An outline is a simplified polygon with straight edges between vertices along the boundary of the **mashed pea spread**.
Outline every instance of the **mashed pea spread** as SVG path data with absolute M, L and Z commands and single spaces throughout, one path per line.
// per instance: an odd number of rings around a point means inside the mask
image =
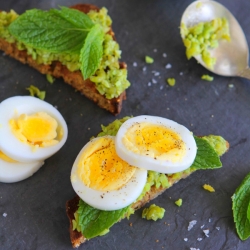
M 186 48 L 186 55 L 189 60 L 192 57 L 200 55 L 203 61 L 209 68 L 213 68 L 214 64 L 216 63 L 216 59 L 210 55 L 209 49 L 217 48 L 219 45 L 219 41 L 223 39 L 229 41 L 230 41 L 229 27 L 227 19 L 223 18 L 217 18 L 209 22 L 201 22 L 196 25 L 192 27 L 187 27 L 183 22 L 181 25 L 181 34 L 184 44 Z
M 157 221 L 155 220 L 162 219 L 164 217 L 165 209 L 158 206 L 154 204 L 153 204 L 148 208 L 144 208 L 142 214 L 142 218 L 144 218 L 148 220 L 152 220 Z
M 93 22 L 100 24 L 105 33 L 103 45 L 103 56 L 100 64 L 94 75 L 90 76 L 90 80 L 96 84 L 96 87 L 100 94 L 105 95 L 109 99 L 119 96 L 124 90 L 131 85 L 127 79 L 127 69 L 120 69 L 119 60 L 121 55 L 121 51 L 117 42 L 113 40 L 111 35 L 107 33 L 110 29 L 112 21 L 108 14 L 106 8 L 101 8 L 98 12 L 92 10 L 87 14 Z M 79 56 L 78 54 L 62 53 L 56 53 L 50 52 L 40 49 L 35 49 L 18 41 L 12 36 L 8 30 L 8 26 L 19 16 L 15 11 L 11 10 L 10 12 L 0 12 L 0 37 L 11 43 L 15 43 L 19 50 L 27 50 L 28 55 L 39 64 L 50 64 L 54 61 L 59 61 L 71 71 L 76 71 L 80 69 Z

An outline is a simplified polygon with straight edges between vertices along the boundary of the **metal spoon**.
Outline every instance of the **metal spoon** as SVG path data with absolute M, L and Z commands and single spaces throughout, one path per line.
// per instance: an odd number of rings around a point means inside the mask
M 224 17 L 228 20 L 230 32 L 231 40 L 230 42 L 221 40 L 218 47 L 214 49 L 210 50 L 211 56 L 216 58 L 216 63 L 213 69 L 207 67 L 200 56 L 195 56 L 196 60 L 206 68 L 212 72 L 219 75 L 228 76 L 237 76 L 246 78 L 250 80 L 250 70 L 248 65 L 249 55 L 249 50 L 247 42 L 244 33 L 239 24 L 235 18 L 230 12 L 229 10 L 219 3 L 211 0 L 199 0 L 201 1 L 196 1 L 189 5 L 184 12 L 180 23 L 184 23 L 188 28 L 197 24 L 201 22 L 207 22 L 219 17 Z

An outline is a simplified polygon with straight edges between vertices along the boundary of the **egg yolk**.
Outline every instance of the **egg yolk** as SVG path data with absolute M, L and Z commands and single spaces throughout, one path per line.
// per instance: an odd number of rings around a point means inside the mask
M 116 154 L 114 140 L 111 138 L 105 137 L 101 137 L 96 140 L 89 143 L 90 144 L 82 154 L 79 161 L 78 165 L 78 169 L 77 173 L 82 182 L 88 187 L 96 190 L 103 191 L 110 191 L 117 190 L 125 185 L 132 177 L 136 169 L 137 168 L 130 165 L 124 161 Z
M 29 115 L 25 114 L 21 114 L 17 119 L 11 119 L 9 122 L 13 134 L 22 142 L 30 144 L 31 146 L 40 147 L 45 147 L 54 145 L 58 143 L 58 139 L 62 136 L 62 129 L 60 129 L 56 120 L 45 112 L 39 112 L 34 114 Z
M 4 161 L 11 163 L 15 163 L 18 162 L 9 157 L 1 151 L 0 152 L 0 159 L 2 159 Z
M 127 130 L 123 139 L 123 142 L 126 148 L 131 151 L 138 154 L 154 158 L 154 159 L 163 160 L 174 162 L 182 161 L 187 152 L 185 143 L 183 141 L 180 135 L 173 130 L 166 127 L 162 125 L 158 125 L 152 124 L 145 122 L 140 123 L 136 123 Z

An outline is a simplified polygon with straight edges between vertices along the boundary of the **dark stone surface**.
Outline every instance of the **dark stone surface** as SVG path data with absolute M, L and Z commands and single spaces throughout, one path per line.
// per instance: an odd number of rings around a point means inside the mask
M 197 135 L 220 134 L 230 142 L 230 151 L 222 157 L 223 168 L 216 170 L 198 171 L 168 190 L 152 202 L 167 209 L 163 220 L 152 222 L 141 219 L 141 211 L 137 211 L 129 220 L 124 220 L 113 227 L 109 234 L 92 240 L 81 246 L 80 249 L 183 249 L 198 248 L 203 250 L 236 249 L 250 249 L 250 240 L 241 242 L 236 233 L 232 215 L 231 198 L 236 188 L 250 170 L 250 128 L 250 80 L 234 77 L 222 77 L 209 72 L 194 60 L 187 61 L 184 48 L 179 33 L 179 26 L 182 13 L 191 0 L 121 0 L 117 1 L 107 0 L 102 1 L 90 0 L 89 3 L 107 7 L 113 20 L 113 28 L 122 50 L 122 60 L 128 63 L 129 77 L 132 85 L 127 92 L 128 99 L 124 103 L 123 109 L 118 118 L 128 115 L 140 115 L 145 114 L 163 116 L 174 120 L 186 126 Z M 19 183 L 9 184 L 0 183 L 0 249 L 8 250 L 41 249 L 72 249 L 68 231 L 69 224 L 65 211 L 65 201 L 75 196 L 69 178 L 72 165 L 77 154 L 90 137 L 99 133 L 101 123 L 105 125 L 114 120 L 114 116 L 99 108 L 60 80 L 51 85 L 46 81 L 45 77 L 31 68 L 0 53 L 0 102 L 8 97 L 18 95 L 27 95 L 26 87 L 32 84 L 47 92 L 46 101 L 57 106 L 68 124 L 69 137 L 64 147 L 56 154 L 47 160 L 44 166 L 32 177 Z M 0 9 L 8 11 L 14 8 L 19 14 L 30 8 L 47 9 L 61 5 L 69 6 L 80 2 L 76 0 L 41 1 L 29 0 L 0 1 Z M 236 17 L 244 30 L 248 41 L 250 41 L 250 18 L 249 14 L 250 2 L 242 0 L 220 0 Z M 170 88 L 164 80 L 169 77 L 176 77 L 176 86 Z M 201 188 L 206 182 L 215 188 L 216 193 L 210 193 Z M 214 75 L 214 81 L 208 82 L 200 80 L 203 74 Z M 153 57 L 155 61 L 152 65 L 146 65 L 144 60 L 145 54 Z M 183 198 L 183 206 L 177 207 L 173 202 L 179 198 Z M 188 223 L 193 220 L 197 220 L 197 224 L 188 232 Z M 204 228 L 211 230 L 208 238 L 203 232 Z M 153 75 L 152 71 L 160 72 L 160 77 Z M 173 67 L 169 69 L 164 68 L 168 63 Z M 152 84 L 152 79 L 157 80 L 156 84 Z M 229 88 L 229 84 L 233 84 L 234 88 Z M 163 57 L 163 53 L 167 53 L 167 57 Z M 132 65 L 137 62 L 137 67 Z M 147 70 L 142 70 L 145 65 Z M 7 212 L 7 217 L 2 216 Z M 148 86 L 149 81 L 152 85 Z

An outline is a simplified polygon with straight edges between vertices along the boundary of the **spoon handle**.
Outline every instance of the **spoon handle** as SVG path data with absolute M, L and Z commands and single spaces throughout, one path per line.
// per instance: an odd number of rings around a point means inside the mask
M 248 66 L 247 68 L 240 72 L 239 72 L 238 76 L 241 77 L 248 79 L 250 79 L 250 69 Z

